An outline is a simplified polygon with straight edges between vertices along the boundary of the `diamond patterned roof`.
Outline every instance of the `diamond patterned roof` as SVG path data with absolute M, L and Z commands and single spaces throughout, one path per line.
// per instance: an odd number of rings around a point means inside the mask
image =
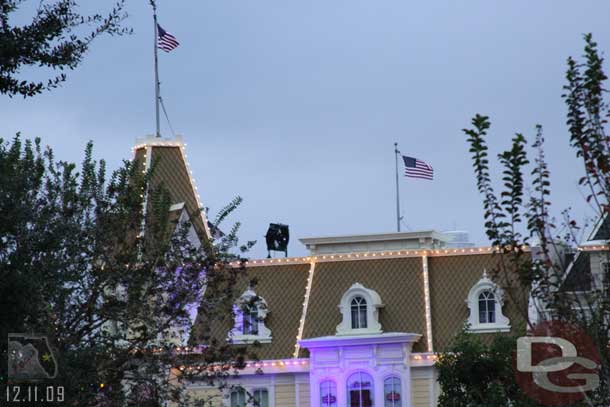
M 467 320 L 469 315 L 468 305 L 466 301 L 470 290 L 482 276 L 485 268 L 492 277 L 497 266 L 498 258 L 492 254 L 478 255 L 432 257 L 428 258 L 429 270 L 433 341 L 434 351 L 441 351 L 447 347 L 455 335 Z M 513 330 L 524 327 L 524 319 L 509 296 L 505 293 L 503 312 L 509 319 Z M 490 337 L 490 335 L 482 335 L 482 337 Z
M 246 290 L 249 281 L 256 278 L 257 282 L 255 289 L 256 294 L 264 299 L 267 303 L 269 312 L 265 320 L 265 324 L 272 332 L 272 343 L 253 347 L 252 351 L 260 359 L 280 359 L 293 357 L 302 309 L 302 305 L 306 287 L 306 283 L 310 266 L 309 264 L 300 264 L 298 265 L 291 265 L 256 267 L 249 268 L 246 275 L 241 275 L 235 289 L 236 299 Z M 232 321 L 227 320 L 217 323 L 212 328 L 212 335 L 222 343 L 226 343 L 227 333 L 233 328 Z M 198 317 L 195 325 L 205 323 Z M 195 336 L 198 330 L 195 328 Z
M 316 263 L 303 334 L 303 339 L 334 335 L 342 317 L 338 307 L 342 296 L 356 282 L 379 293 L 384 307 L 379 310 L 379 318 L 384 332 L 405 332 L 421 334 L 422 338 L 414 345 L 414 352 L 427 352 L 427 337 L 422 258 L 418 257 L 397 257 L 367 260 L 323 261 Z M 263 345 L 253 350 L 260 359 L 292 358 L 300 321 L 310 265 L 305 264 L 249 266 L 247 277 L 241 277 L 236 292 L 240 295 L 246 288 L 248 280 L 257 278 L 256 292 L 267 301 L 269 312 L 265 325 L 272 330 L 272 343 Z M 467 296 L 470 289 L 482 276 L 484 268 L 492 276 L 498 259 L 491 254 L 428 256 L 433 345 L 436 352 L 445 349 L 468 318 Z M 503 312 L 510 320 L 513 333 L 524 326 L 523 318 L 512 299 L 506 293 Z M 229 320 L 213 328 L 217 338 L 223 342 L 232 326 Z M 300 349 L 299 357 L 308 357 L 307 349 Z M 492 337 L 488 334 L 480 334 L 484 341 Z
M 325 262 L 316 264 L 308 311 L 305 323 L 303 338 L 308 338 L 335 335 L 337 326 L 341 321 L 341 314 L 338 307 L 342 296 L 352 285 L 357 282 L 375 291 L 380 295 L 384 308 L 379 310 L 379 319 L 384 332 L 406 332 L 422 334 L 423 336 L 415 346 L 416 351 L 424 351 L 426 342 L 425 307 L 423 291 L 423 279 L 421 271 L 421 257 L 413 258 L 396 258 L 372 260 Z

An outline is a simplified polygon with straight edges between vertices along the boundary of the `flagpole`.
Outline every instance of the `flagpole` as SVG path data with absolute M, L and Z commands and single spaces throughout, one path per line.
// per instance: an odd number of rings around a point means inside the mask
M 161 138 L 160 129 L 160 113 L 159 108 L 160 92 L 160 88 L 158 68 L 158 27 L 156 11 L 156 5 L 154 0 L 149 0 L 153 8 L 154 30 L 154 59 L 155 81 L 155 102 L 156 124 L 156 137 Z
M 395 152 L 396 184 L 396 216 L 397 232 L 401 232 L 400 226 L 400 222 L 401 218 L 400 213 L 400 209 L 399 186 L 399 181 L 398 164 L 398 160 L 400 152 L 399 151 L 397 147 L 397 142 L 394 143 L 395 148 Z

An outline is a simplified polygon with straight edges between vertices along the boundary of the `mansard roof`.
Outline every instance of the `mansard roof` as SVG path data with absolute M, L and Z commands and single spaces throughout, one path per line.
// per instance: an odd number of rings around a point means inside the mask
M 445 349 L 467 320 L 469 314 L 467 300 L 469 290 L 480 278 L 485 268 L 491 273 L 496 268 L 498 260 L 490 248 L 468 248 L 464 249 L 412 250 L 315 256 L 297 258 L 254 260 L 247 263 L 247 274 L 241 278 L 235 291 L 237 296 L 247 287 L 248 281 L 253 278 L 257 279 L 256 293 L 267 300 L 270 314 L 265 321 L 266 326 L 272 330 L 272 342 L 252 350 L 260 359 L 277 359 L 308 356 L 308 350 L 297 347 L 298 341 L 335 335 L 342 316 L 338 307 L 344 293 L 356 282 L 378 292 L 384 306 L 379 311 L 379 320 L 384 332 L 409 333 L 422 335 L 412 349 L 417 352 L 439 351 Z M 526 309 L 520 311 L 510 298 L 506 298 L 504 309 L 506 316 L 511 320 L 512 332 L 524 327 L 523 316 Z M 217 339 L 225 340 L 228 332 L 233 326 L 230 320 L 222 324 L 215 324 L 213 331 Z M 425 288 L 424 259 L 428 261 L 430 327 L 427 323 Z M 484 338 L 489 338 L 492 334 L 479 334 Z M 433 336 L 430 350 L 429 332 Z M 197 324 L 206 324 L 199 317 Z

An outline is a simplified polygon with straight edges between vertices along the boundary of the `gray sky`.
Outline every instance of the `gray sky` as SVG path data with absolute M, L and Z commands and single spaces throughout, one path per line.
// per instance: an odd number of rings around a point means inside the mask
M 159 1 L 159 23 L 182 43 L 172 54 L 160 53 L 162 91 L 175 131 L 185 137 L 189 159 L 204 203 L 214 213 L 237 194 L 246 200 L 232 219 L 243 221 L 242 239 L 259 239 L 251 257 L 266 256 L 263 237 L 269 222 L 285 222 L 291 226 L 290 255 L 306 254 L 297 237 L 395 231 L 394 140 L 403 153 L 432 163 L 436 173 L 434 182 L 401 178 L 402 210 L 410 229 L 468 229 L 475 244 L 487 244 L 483 228 L 481 199 L 476 189 L 465 137 L 461 131 L 477 111 L 492 116 L 490 144 L 495 153 L 508 146 L 514 131 L 533 137 L 536 122 L 545 127 L 548 159 L 553 176 L 553 200 L 556 211 L 572 205 L 576 217 L 590 216 L 576 185 L 582 169 L 568 145 L 562 89 L 566 57 L 582 54 L 582 34 L 591 31 L 605 53 L 610 49 L 610 1 L 430 1 L 257 0 Z M 81 162 L 86 141 L 94 140 L 96 157 L 106 159 L 112 169 L 131 156 L 130 148 L 137 137 L 154 132 L 154 109 L 152 49 L 152 14 L 147 0 L 130 1 L 128 23 L 136 33 L 122 38 L 104 37 L 95 43 L 82 66 L 72 73 L 64 87 L 29 100 L 0 98 L 0 136 L 7 138 L 19 130 L 27 137 L 39 136 L 56 150 L 58 158 Z

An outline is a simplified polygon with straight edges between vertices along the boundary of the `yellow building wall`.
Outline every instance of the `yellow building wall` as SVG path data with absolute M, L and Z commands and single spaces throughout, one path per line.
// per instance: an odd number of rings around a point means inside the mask
M 276 384 L 275 389 L 275 405 L 285 407 L 296 407 L 295 386 L 292 382 L 291 384 Z
M 412 403 L 413 407 L 431 407 L 431 402 L 430 398 L 431 396 L 430 391 L 432 378 L 414 378 L 411 383 L 412 387 L 411 392 Z
M 223 397 L 221 391 L 217 388 L 210 388 L 208 389 L 188 389 L 187 393 L 192 403 L 196 401 L 205 403 L 202 405 L 206 407 L 211 406 L 222 406 Z
M 310 384 L 300 383 L 299 386 L 299 407 L 310 407 Z M 279 407 L 279 404 L 275 406 Z

